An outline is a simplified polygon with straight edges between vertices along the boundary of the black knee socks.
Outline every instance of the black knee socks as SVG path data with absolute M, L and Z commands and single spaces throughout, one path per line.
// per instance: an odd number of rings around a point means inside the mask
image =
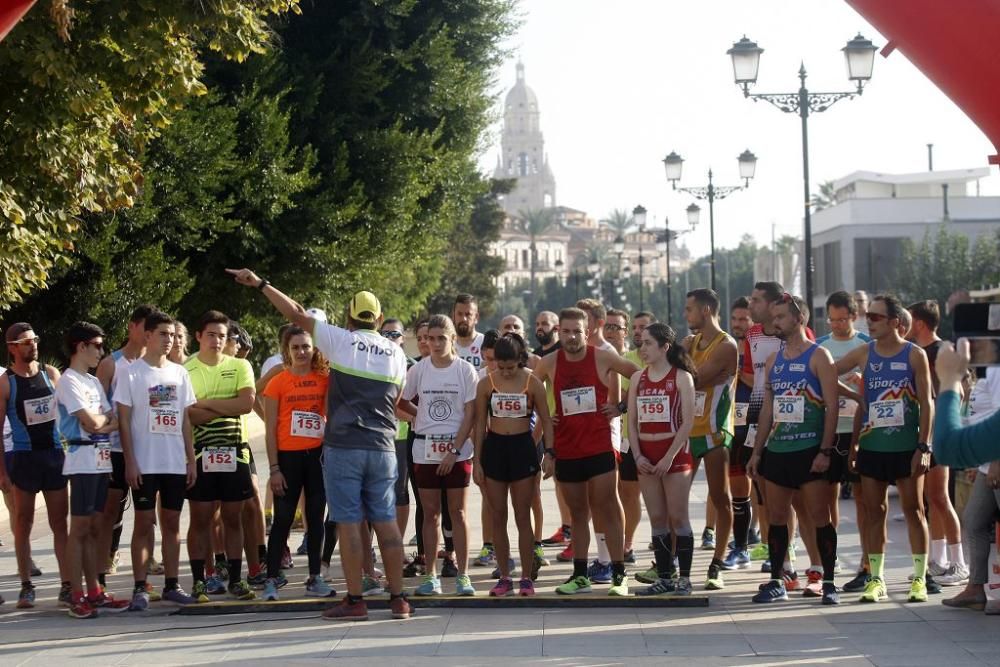
M 789 534 L 787 524 L 776 525 L 772 524 L 768 532 L 768 545 L 772 579 L 780 581 L 782 579 L 783 567 L 787 554 L 789 543 Z
M 732 502 L 734 519 L 733 526 L 734 545 L 737 550 L 747 550 L 749 535 L 752 518 L 751 511 L 752 505 L 749 497 L 742 497 L 740 498 L 733 498 Z
M 674 566 L 672 550 L 672 539 L 671 534 L 653 535 L 653 541 L 655 565 L 657 572 L 657 576 L 662 579 L 670 579 L 674 571 Z
M 678 559 L 679 573 L 681 577 L 689 578 L 693 558 L 694 544 L 694 537 L 692 533 L 687 535 L 676 535 L 676 547 Z
M 838 537 L 836 529 L 831 523 L 816 529 L 817 546 L 820 553 L 823 570 L 824 582 L 833 583 L 836 558 Z

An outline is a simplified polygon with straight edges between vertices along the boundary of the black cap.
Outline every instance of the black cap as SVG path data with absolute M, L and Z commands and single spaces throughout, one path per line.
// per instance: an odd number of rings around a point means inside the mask
M 7 329 L 5 338 L 8 343 L 14 342 L 20 339 L 25 332 L 33 331 L 33 327 L 27 322 L 20 322 L 12 325 Z

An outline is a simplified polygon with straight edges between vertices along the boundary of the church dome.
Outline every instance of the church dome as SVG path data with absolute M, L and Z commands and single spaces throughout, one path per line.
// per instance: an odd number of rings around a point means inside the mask
M 511 111 L 519 111 L 538 112 L 538 107 L 537 98 L 533 90 L 526 85 L 524 74 L 524 64 L 518 61 L 517 66 L 517 77 L 515 85 L 507 94 L 505 100 L 505 109 Z

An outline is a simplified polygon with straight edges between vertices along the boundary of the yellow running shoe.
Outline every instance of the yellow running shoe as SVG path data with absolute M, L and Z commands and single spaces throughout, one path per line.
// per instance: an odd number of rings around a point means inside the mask
M 921 577 L 915 577 L 912 581 L 908 599 L 909 602 L 926 602 L 928 599 L 928 593 L 925 579 Z
M 611 586 L 608 592 L 608 596 L 618 596 L 625 597 L 629 596 L 628 578 L 626 575 L 616 574 L 613 577 Z
M 879 577 L 872 577 L 869 581 L 864 591 L 858 600 L 862 602 L 872 603 L 887 599 L 887 591 L 884 581 Z

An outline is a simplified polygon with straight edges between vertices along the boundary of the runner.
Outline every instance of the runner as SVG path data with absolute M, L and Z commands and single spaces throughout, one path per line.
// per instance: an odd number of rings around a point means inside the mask
M 786 293 L 772 308 L 772 325 L 784 345 L 767 360 L 765 390 L 752 457 L 748 465 L 749 476 L 765 480 L 769 529 L 768 543 L 772 577 L 753 598 L 753 602 L 766 603 L 787 599 L 784 562 L 788 556 L 793 495 L 798 491 L 806 512 L 810 512 L 822 558 L 823 578 L 821 598 L 824 605 L 839 604 L 839 596 L 834 582 L 837 536 L 830 512 L 828 485 L 842 474 L 838 469 L 832 472 L 838 411 L 838 390 L 836 368 L 828 351 L 809 340 L 806 334 L 805 302 Z
M 168 354 L 167 359 L 172 362 L 181 365 L 187 360 L 188 354 L 189 334 L 186 326 L 182 322 L 174 320 L 174 328 L 173 343 Z
M 55 388 L 60 376 L 56 368 L 38 363 L 38 346 L 40 340 L 29 323 L 21 322 L 7 328 L 5 339 L 11 364 L 0 379 L 0 427 L 9 422 L 11 429 L 12 450 L 5 455 L 0 471 L 0 487 L 13 486 L 15 512 L 12 523 L 18 572 L 22 583 L 16 608 L 25 609 L 35 607 L 35 590 L 31 580 L 31 529 L 34 519 L 36 495 L 40 492 L 44 495 L 49 525 L 52 531 L 54 551 L 59 568 L 61 584 L 58 600 L 60 606 L 68 607 L 72 605 L 69 570 L 66 558 L 68 533 L 66 517 L 69 509 L 66 479 L 63 475 L 64 452 L 60 444 L 55 397 Z
M 556 351 L 560 348 L 558 328 L 558 315 L 550 311 L 542 311 L 537 315 L 535 323 L 535 338 L 539 345 L 531 353 L 539 357 L 543 357 Z
M 415 435 L 413 452 L 414 474 L 423 507 L 423 540 L 426 553 L 437 553 L 438 523 L 441 511 L 441 489 L 445 490 L 452 523 L 457 563 L 456 594 L 464 596 L 476 594 L 468 574 L 468 527 L 464 511 L 472 469 L 473 444 L 469 437 L 472 433 L 477 375 L 472 364 L 456 357 L 454 325 L 446 315 L 434 315 L 428 322 L 428 337 L 432 353 L 408 370 L 400 407 L 415 416 L 413 424 Z M 441 593 L 441 585 L 436 573 L 436 560 L 429 560 L 426 574 L 414 595 L 437 595 Z M 415 406 L 411 400 L 418 397 L 420 401 Z
M 456 331 L 456 339 L 455 344 L 457 357 L 473 365 L 476 372 L 483 367 L 483 361 L 481 351 L 483 338 L 483 334 L 475 330 L 479 319 L 478 300 L 471 294 L 459 294 L 455 300 L 451 317 Z
M 963 584 L 968 580 L 970 572 L 964 554 L 959 519 L 949 495 L 949 467 L 937 464 L 932 454 L 930 468 L 925 479 L 925 497 L 929 505 L 930 555 L 928 567 L 928 589 L 932 581 L 943 586 L 955 586 Z M 940 311 L 936 300 L 928 300 L 911 304 L 907 309 L 913 319 L 908 339 L 923 348 L 930 368 L 933 389 L 932 398 L 936 398 L 939 384 L 934 367 L 941 338 L 936 334 L 940 323 Z
M 560 312 L 560 340 L 563 348 L 556 354 L 543 357 L 535 371 L 540 380 L 547 380 L 553 385 L 558 421 L 554 435 L 554 447 L 546 450 L 542 471 L 548 475 L 553 468 L 571 511 L 574 540 L 573 576 L 555 591 L 561 594 L 585 593 L 591 591 L 591 581 L 587 575 L 590 533 L 588 524 L 592 513 L 606 530 L 613 574 L 609 596 L 628 595 L 628 583 L 625 571 L 623 513 L 617 496 L 617 476 L 610 420 L 620 399 L 619 375 L 631 374 L 639 369 L 614 353 L 588 346 L 588 314 L 579 308 L 567 308 Z
M 111 612 L 122 612 L 130 606 L 128 600 L 116 600 L 104 591 L 97 578 L 98 562 L 103 552 L 98 541 L 100 516 L 103 511 L 112 464 L 108 434 L 118 429 L 118 423 L 99 381 L 88 371 L 99 364 L 103 351 L 104 332 L 98 326 L 85 322 L 75 322 L 64 337 L 70 364 L 60 379 L 55 394 L 59 417 L 59 429 L 65 454 L 63 473 L 71 482 L 70 507 L 71 520 L 66 557 L 72 589 L 72 605 L 68 612 L 71 617 L 80 619 L 95 618 L 99 609 Z
M 857 317 L 857 305 L 852 295 L 845 291 L 838 291 L 827 297 L 826 306 L 831 333 L 818 339 L 817 343 L 829 351 L 836 362 L 855 348 L 864 346 L 872 339 L 853 328 Z M 849 485 L 860 484 L 860 479 L 846 464 L 852 438 L 854 418 L 858 405 L 855 400 L 842 395 L 839 399 L 839 410 L 835 456 L 839 457 L 837 465 L 831 465 L 831 469 L 840 468 L 843 472 L 842 480 L 834 480 L 831 486 L 830 503 L 834 526 L 839 528 L 839 512 L 840 484 Z M 856 576 L 842 587 L 845 592 L 861 592 L 867 585 L 870 575 L 865 544 L 866 532 L 864 528 L 866 513 L 862 492 L 852 493 L 855 501 L 856 515 L 861 551 L 860 564 Z M 840 380 L 857 391 L 861 391 L 861 376 L 858 368 L 852 368 L 840 376 Z M 812 590 L 822 576 L 811 567 L 807 571 L 808 583 L 805 590 Z
M 852 351 L 837 362 L 837 372 L 845 372 L 855 367 L 862 367 L 865 407 L 855 417 L 856 444 L 852 446 L 851 458 L 860 477 L 867 515 L 865 527 L 871 578 L 860 598 L 862 602 L 876 602 L 888 598 L 884 576 L 884 548 L 886 540 L 887 486 L 893 482 L 897 487 L 903 512 L 907 524 L 914 568 L 913 578 L 908 599 L 913 602 L 927 601 L 927 525 L 923 509 L 924 478 L 930 463 L 930 447 L 927 443 L 933 416 L 931 376 L 924 351 L 899 337 L 897 327 L 902 307 L 896 297 L 881 295 L 873 298 L 866 315 L 873 342 Z
M 625 520 L 625 563 L 635 563 L 636 559 L 633 547 L 634 536 L 640 522 L 642 513 L 638 473 L 628 437 L 628 419 L 622 419 L 620 442 L 617 448 L 619 452 L 618 470 L 619 474 L 618 487 L 619 496 L 623 507 Z M 628 314 L 622 310 L 610 309 L 604 327 L 605 337 L 618 354 L 639 366 L 643 365 L 636 349 L 629 349 L 626 340 L 629 330 Z M 627 392 L 630 379 L 622 378 L 622 391 Z
M 497 369 L 478 382 L 476 397 L 474 478 L 484 488 L 494 510 L 490 518 L 493 524 L 494 545 L 500 575 L 498 583 L 490 591 L 491 596 L 513 595 L 514 589 L 510 564 L 510 545 L 507 529 L 508 491 L 514 512 L 518 533 L 518 545 L 522 564 L 535 561 L 535 534 L 531 519 L 531 507 L 537 492 L 537 480 L 540 469 L 535 441 L 532 435 L 531 416 L 536 413 L 547 442 L 554 439 L 544 385 L 527 369 L 528 355 L 525 343 L 520 335 L 512 333 L 502 336 L 493 349 Z M 536 566 L 529 575 L 524 572 L 518 587 L 520 596 L 534 596 L 534 580 L 538 574 Z
M 719 327 L 719 313 L 720 303 L 716 293 L 709 289 L 697 289 L 687 293 L 685 316 L 689 328 L 699 331 L 686 347 L 697 370 L 694 400 L 694 422 L 690 432 L 690 449 L 697 469 L 697 460 L 704 459 L 706 476 L 716 524 L 713 559 L 709 566 L 705 589 L 720 590 L 724 587 L 721 572 L 724 566 L 724 557 L 733 522 L 733 511 L 728 478 L 729 449 L 733 436 L 733 381 L 737 373 L 738 349 L 734 340 Z
M 285 369 L 270 381 L 264 391 L 264 399 L 267 454 L 270 467 L 269 483 L 275 498 L 276 510 L 268 545 L 267 569 L 262 598 L 271 601 L 278 600 L 277 590 L 288 583 L 280 569 L 282 556 L 301 496 L 304 492 L 306 525 L 312 528 L 306 534 L 309 574 L 304 586 L 308 597 L 334 597 L 336 593 L 321 575 L 322 524 L 326 502 L 321 458 L 323 433 L 326 419 L 326 399 L 329 380 L 328 362 L 313 345 L 312 336 L 300 328 L 294 326 L 288 330 L 283 351 Z
M 131 488 L 135 513 L 131 550 L 132 563 L 146 562 L 151 556 L 149 545 L 154 542 L 157 522 L 160 530 L 165 581 L 162 598 L 177 604 L 205 603 L 209 599 L 202 593 L 196 598 L 188 595 L 179 585 L 180 535 L 180 518 L 186 492 L 195 484 L 196 466 L 190 409 L 196 400 L 188 373 L 182 366 L 170 360 L 168 354 L 177 344 L 177 324 L 170 316 L 160 312 L 152 312 L 145 320 L 144 355 L 116 373 L 115 400 L 118 412 L 126 480 Z M 147 608 L 150 601 L 145 570 L 140 569 L 133 572 L 135 582 L 130 609 L 137 611 Z M 159 505 L 159 523 L 156 511 Z
M 675 332 L 665 324 L 655 323 L 645 328 L 641 335 L 640 355 L 648 367 L 632 375 L 628 397 L 629 436 L 631 448 L 636 454 L 636 464 L 652 531 L 657 581 L 648 587 L 636 591 L 636 595 L 645 596 L 665 594 L 691 595 L 690 570 L 695 546 L 688 509 L 693 460 L 688 436 L 695 421 L 694 363 L 682 346 L 677 344 Z M 679 578 L 674 582 L 674 538 L 679 566 Z
M 395 520 L 393 488 L 397 474 L 394 442 L 396 427 L 395 412 L 405 375 L 405 356 L 400 348 L 378 335 L 377 331 L 383 319 L 380 303 L 375 295 L 366 291 L 356 292 L 347 309 L 347 330 L 313 319 L 301 306 L 248 269 L 226 269 L 240 284 L 258 289 L 282 315 L 305 331 L 311 331 L 317 348 L 328 359 L 331 369 L 327 403 L 327 422 L 324 434 L 324 480 L 330 521 L 336 522 L 343 568 L 348 590 L 341 602 L 323 612 L 324 620 L 367 621 L 368 614 L 362 593 L 362 522 L 369 521 L 377 534 L 391 594 L 390 607 L 393 618 L 408 619 L 412 612 L 402 590 L 403 545 Z
M 255 597 L 247 582 L 242 579 L 242 554 L 244 547 L 242 516 L 244 505 L 254 494 L 250 465 L 248 437 L 241 416 L 251 412 L 255 396 L 253 372 L 248 361 L 222 354 L 227 337 L 229 318 L 219 311 L 209 310 L 200 318 L 196 334 L 200 350 L 185 363 L 197 401 L 189 410 L 193 427 L 194 447 L 198 463 L 196 483 L 186 492 L 190 505 L 190 524 L 188 534 L 188 548 L 194 585 L 192 594 L 199 599 L 205 592 L 205 554 L 210 541 L 210 531 L 215 502 L 220 502 L 228 571 L 228 592 L 238 599 L 249 600 Z

